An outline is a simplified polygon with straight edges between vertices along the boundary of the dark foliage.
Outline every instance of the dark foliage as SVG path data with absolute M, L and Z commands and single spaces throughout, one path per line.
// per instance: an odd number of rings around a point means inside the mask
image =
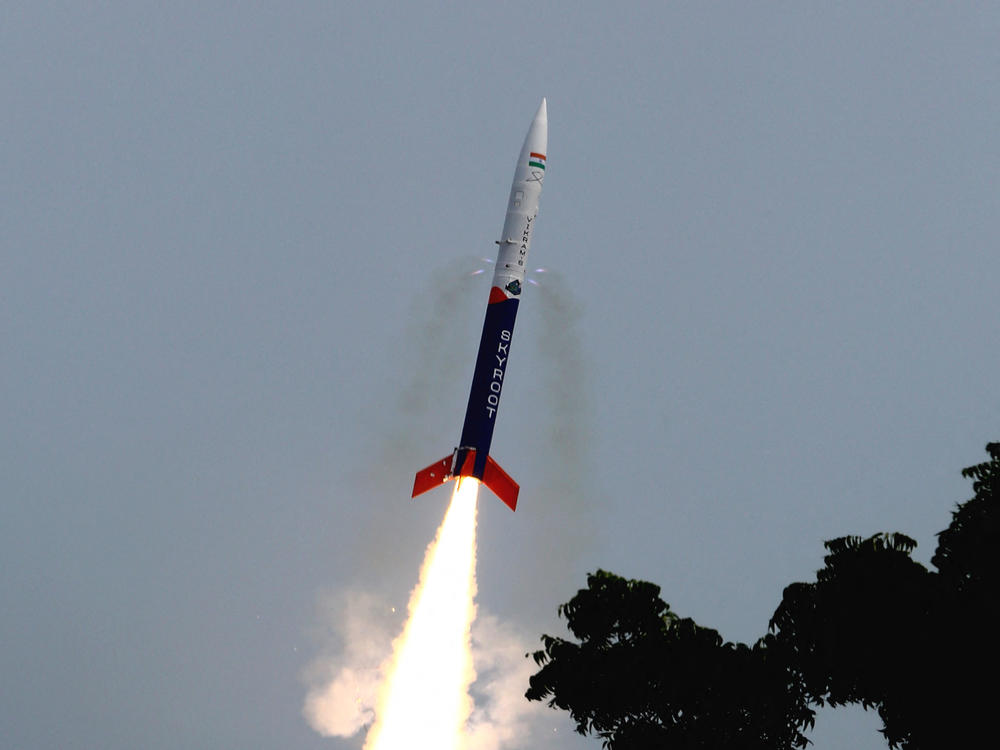
M 531 679 L 527 697 L 569 711 L 581 734 L 595 733 L 609 750 L 641 748 L 802 748 L 808 743 L 802 732 L 813 725 L 814 706 L 856 704 L 879 711 L 889 746 L 922 750 L 977 744 L 992 734 L 992 691 L 985 688 L 1000 666 L 994 630 L 1000 597 L 1000 570 L 995 553 L 1000 495 L 1000 442 L 987 445 L 991 460 L 962 471 L 973 482 L 974 498 L 958 506 L 948 529 L 940 533 L 933 573 L 909 557 L 917 542 L 901 534 L 844 537 L 826 542 L 828 553 L 814 583 L 789 584 L 769 626 L 771 631 L 752 646 L 724 642 L 717 632 L 675 615 L 660 597 L 660 587 L 600 571 L 588 577 L 588 586 L 559 608 L 577 642 L 543 635 L 543 649 L 532 655 L 541 668 Z
M 880 534 L 869 538 L 845 537 L 825 543 L 830 553 L 814 584 L 799 583 L 788 586 L 770 624 L 775 633 L 769 640 L 781 652 L 790 672 L 794 674 L 811 702 L 836 706 L 855 702 L 878 710 L 885 724 L 884 734 L 891 745 L 909 740 L 904 713 L 916 701 L 924 703 L 935 691 L 927 668 L 938 644 L 941 611 L 933 574 L 908 557 L 916 542 L 904 536 Z
M 958 507 L 948 528 L 938 534 L 939 544 L 932 561 L 950 588 L 977 601 L 984 606 L 992 606 L 992 612 L 996 614 L 1000 588 L 1000 568 L 996 553 L 1000 529 L 1000 515 L 997 511 L 997 505 L 1000 501 L 1000 443 L 992 443 L 986 446 L 992 460 L 962 470 L 962 475 L 973 480 L 974 497 Z
M 542 669 L 530 679 L 529 700 L 548 700 L 550 706 L 569 710 L 580 734 L 594 733 L 601 737 L 609 750 L 640 748 L 759 748 L 804 747 L 807 742 L 799 730 L 811 725 L 813 713 L 787 683 L 784 669 L 770 659 L 766 646 L 725 643 L 717 632 L 675 615 L 659 596 L 659 587 L 650 583 L 624 579 L 603 571 L 588 576 L 588 587 L 558 609 L 580 644 L 544 635 L 544 649 L 533 654 Z

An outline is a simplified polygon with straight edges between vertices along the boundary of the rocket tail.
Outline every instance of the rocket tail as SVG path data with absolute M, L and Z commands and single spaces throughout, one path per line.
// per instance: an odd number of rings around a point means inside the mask
M 512 511 L 516 510 L 519 486 L 499 465 L 492 457 L 487 455 L 481 477 L 476 475 L 476 449 L 461 449 L 416 473 L 411 497 L 415 497 L 460 476 L 469 476 L 476 477 L 504 502 Z

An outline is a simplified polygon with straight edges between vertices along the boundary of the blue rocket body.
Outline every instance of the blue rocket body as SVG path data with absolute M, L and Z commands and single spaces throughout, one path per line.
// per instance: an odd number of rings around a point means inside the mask
M 472 449 L 476 455 L 472 474 L 482 480 L 489 453 L 512 340 L 519 300 L 515 298 L 494 302 L 487 306 L 482 335 L 459 446 L 459 450 Z

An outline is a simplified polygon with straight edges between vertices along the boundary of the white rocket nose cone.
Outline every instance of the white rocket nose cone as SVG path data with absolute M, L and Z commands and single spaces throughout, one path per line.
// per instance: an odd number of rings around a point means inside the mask
M 547 122 L 547 110 L 546 99 L 543 97 L 539 108 L 535 116 L 535 121 Z

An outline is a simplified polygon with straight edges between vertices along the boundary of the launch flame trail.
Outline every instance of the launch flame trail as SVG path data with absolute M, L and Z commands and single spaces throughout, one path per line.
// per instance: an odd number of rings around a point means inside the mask
M 449 509 L 434 541 L 428 548 L 417 585 L 409 601 L 409 619 L 400 637 L 395 641 L 392 662 L 380 692 L 374 723 L 364 745 L 365 750 L 390 750 L 432 747 L 436 750 L 458 750 L 462 744 L 463 730 L 472 708 L 469 686 L 475 678 L 470 646 L 470 628 L 475 615 L 476 508 L 479 483 L 476 479 L 463 477 L 455 488 Z

